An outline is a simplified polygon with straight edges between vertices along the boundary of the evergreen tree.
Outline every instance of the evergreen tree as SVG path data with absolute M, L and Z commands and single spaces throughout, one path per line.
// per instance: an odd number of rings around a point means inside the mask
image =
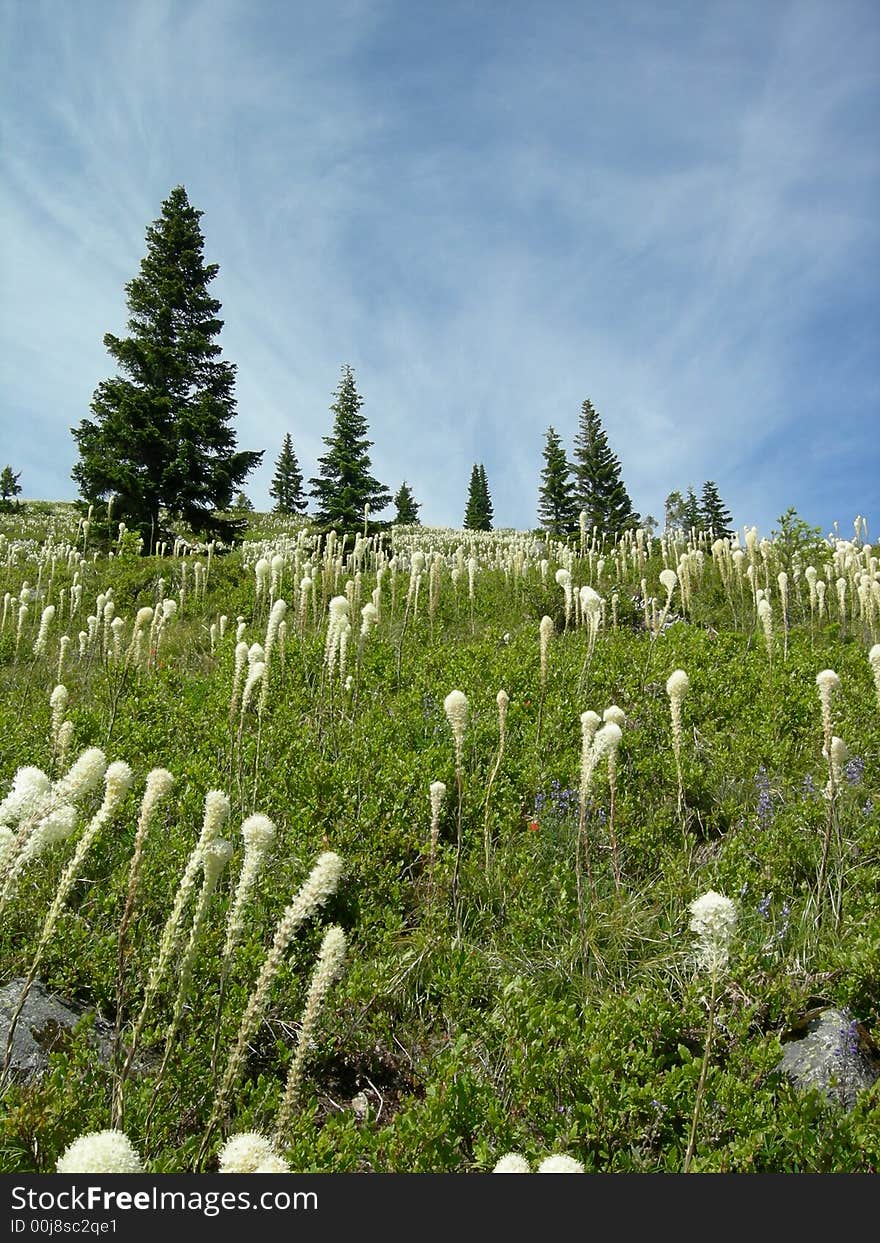
M 22 491 L 19 481 L 21 472 L 14 473 L 10 465 L 6 465 L 0 473 L 0 509 L 9 512 L 18 507 L 17 497 Z
M 275 471 L 269 490 L 269 495 L 275 499 L 274 512 L 289 515 L 303 512 L 309 503 L 303 492 L 303 478 L 293 448 L 292 439 L 289 433 L 284 436 L 281 450 L 275 464 Z
M 468 494 L 463 524 L 465 529 L 472 530 L 480 529 L 480 502 L 481 484 L 478 464 L 474 464 L 469 483 Z
M 415 501 L 413 494 L 408 484 L 404 481 L 392 500 L 396 508 L 396 513 L 394 521 L 396 525 L 420 525 L 418 514 L 421 505 Z
M 233 508 L 238 511 L 245 512 L 254 512 L 254 506 L 250 499 L 243 491 L 239 491 L 236 495 L 233 504 Z
M 490 531 L 493 529 L 494 510 L 489 489 L 485 468 L 481 463 L 479 468 L 482 526 L 479 529 Z
M 464 529 L 488 531 L 492 530 L 493 516 L 493 509 L 484 466 L 476 463 L 472 469 L 464 520 Z
M 715 481 L 706 481 L 703 486 L 699 506 L 700 517 L 703 529 L 711 533 L 715 539 L 729 537 L 734 533 L 731 524 L 731 516 L 721 499 Z
M 323 438 L 329 452 L 319 460 L 320 475 L 310 480 L 311 492 L 317 503 L 316 523 L 346 531 L 358 531 L 363 527 L 365 507 L 375 514 L 386 508 L 391 500 L 391 494 L 370 474 L 371 466 L 368 450 L 373 443 L 366 438 L 367 422 L 360 411 L 364 401 L 357 391 L 352 367 L 346 365 L 331 408 L 335 416 L 331 436 Z
M 162 506 L 175 518 L 183 519 L 196 531 L 229 538 L 241 530 L 241 523 L 219 517 L 216 511 L 229 510 L 235 490 L 262 459 L 262 451 L 237 451 L 233 427 L 235 366 L 220 359 L 220 302 L 209 295 L 208 286 L 218 273 L 218 264 L 205 264 L 199 219 L 203 213 L 190 206 L 184 187 L 178 185 L 163 204 L 161 217 L 146 229 L 147 253 L 136 276 L 126 286 L 130 337 L 104 336 L 104 345 L 128 378 L 119 375 L 100 383 L 90 404 L 95 420 L 85 419 L 72 431 L 80 457 L 71 475 L 88 501 L 115 497 L 114 514 L 142 536 L 148 552 L 155 546 Z
M 555 536 L 564 537 L 579 529 L 579 513 L 574 494 L 575 485 L 571 475 L 571 468 L 558 433 L 551 425 L 547 431 L 543 454 L 545 465 L 541 474 L 542 484 L 539 489 L 538 516 L 542 526 Z
M 701 513 L 698 500 L 692 486 L 689 485 L 684 503 L 683 515 L 684 519 L 684 530 L 687 535 L 700 533 L 703 529 Z
M 682 531 L 686 530 L 685 502 L 681 492 L 676 489 L 667 495 L 664 508 L 665 528 L 668 531 L 677 529 Z
M 586 512 L 588 529 L 596 527 L 600 533 L 613 536 L 638 525 L 639 519 L 621 477 L 620 461 L 611 451 L 601 420 L 590 400 L 586 399 L 582 405 L 578 432 L 574 441 L 574 471 L 576 487 L 575 496 L 577 508 Z

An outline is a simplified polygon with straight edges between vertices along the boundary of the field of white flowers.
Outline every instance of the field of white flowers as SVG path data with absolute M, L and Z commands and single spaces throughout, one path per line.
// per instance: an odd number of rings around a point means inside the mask
M 529 532 L 476 533 L 415 527 L 343 540 L 255 514 L 249 538 L 232 550 L 181 538 L 146 558 L 123 527 L 108 542 L 70 506 L 30 505 L 0 522 L 0 986 L 15 982 L 0 1049 L 0 1170 L 490 1172 L 499 1164 L 606 1172 L 876 1172 L 880 1163 L 880 1086 L 847 1104 L 798 1087 L 778 1069 L 783 1047 L 809 1013 L 832 1005 L 852 1015 L 853 1039 L 873 1065 L 880 1020 L 880 550 L 857 518 L 851 538 L 766 537 L 748 526 L 732 539 L 653 537 L 639 530 L 612 544 L 585 532 L 570 545 Z M 37 983 L 87 1014 L 77 1031 L 52 1049 L 46 1074 L 27 1080 L 14 1067 L 14 1035 Z

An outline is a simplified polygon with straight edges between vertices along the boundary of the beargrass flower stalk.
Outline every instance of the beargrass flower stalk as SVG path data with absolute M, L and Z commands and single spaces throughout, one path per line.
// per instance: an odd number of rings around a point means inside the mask
M 683 1171 L 689 1174 L 694 1153 L 697 1127 L 704 1095 L 709 1057 L 714 1030 L 715 1010 L 720 980 L 727 970 L 730 946 L 737 922 L 737 913 L 734 903 L 722 894 L 710 890 L 690 903 L 691 920 L 689 928 L 697 937 L 695 950 L 697 965 L 708 974 L 710 982 L 710 994 L 705 1045 Z
M 473 635 L 475 624 L 474 617 L 475 595 L 475 584 L 476 572 L 478 567 L 476 558 L 472 556 L 467 559 L 468 590 L 471 626 L 471 630 Z
M 575 853 L 575 865 L 579 923 L 582 935 L 584 930 L 583 884 L 583 868 L 585 867 L 591 893 L 595 896 L 588 836 L 586 824 L 588 799 L 597 756 L 593 744 L 597 728 L 601 723 L 601 719 L 595 712 L 588 710 L 580 715 L 582 736 L 581 759 L 580 766 L 578 831 Z
M 678 583 L 678 578 L 674 570 L 670 568 L 665 568 L 660 572 L 659 577 L 660 584 L 664 587 L 666 595 L 664 606 L 657 628 L 653 633 L 653 637 L 656 637 L 662 630 L 669 612 L 673 595 L 675 588 Z
M 238 715 L 245 668 L 247 664 L 248 652 L 248 645 L 243 639 L 236 643 L 234 655 L 233 683 L 230 704 L 230 720 L 234 720 Z
M 344 966 L 347 947 L 345 934 L 343 928 L 333 925 L 325 933 L 312 977 L 302 1018 L 296 1050 L 289 1069 L 284 1096 L 276 1120 L 273 1142 L 277 1148 L 282 1148 L 288 1133 L 294 1110 L 298 1102 L 305 1060 L 312 1044 L 317 1024 L 327 993 L 332 985 L 340 976 Z
M 773 651 L 773 625 L 772 608 L 768 599 L 762 593 L 757 603 L 757 614 L 762 628 L 769 661 L 772 667 Z
M 26 849 L 30 838 L 41 820 L 57 809 L 76 802 L 99 786 L 105 774 L 106 762 L 103 752 L 96 748 L 90 748 L 82 754 L 67 774 L 53 785 L 43 771 L 28 765 L 16 772 L 11 790 L 0 805 L 0 822 L 18 822 L 18 828 L 13 847 L 6 857 L 6 871 L 0 890 L 0 911 L 10 898 L 21 870 L 34 853 Z
M 556 572 L 554 577 L 557 584 L 562 587 L 564 595 L 565 619 L 564 627 L 567 629 L 570 621 L 573 603 L 573 599 L 572 578 L 571 573 L 567 568 L 561 567 Z
M 840 679 L 833 670 L 825 669 L 815 676 L 819 694 L 825 750 L 830 757 L 831 740 L 833 735 L 832 696 L 840 687 Z
M 554 622 L 549 615 L 544 615 L 539 625 L 539 647 L 541 690 L 539 704 L 536 745 L 540 748 L 543 718 L 543 710 L 548 676 L 549 654 L 549 643 L 555 632 Z
M 68 659 L 71 642 L 70 636 L 65 634 L 60 637 L 58 663 L 56 673 L 56 682 L 61 683 L 63 677 L 64 669 Z
M 267 626 L 264 648 L 264 659 L 266 667 L 262 681 L 259 711 L 261 716 L 267 705 L 269 686 L 269 671 L 271 667 L 271 657 L 277 641 L 280 624 L 284 620 L 287 610 L 287 603 L 280 598 L 275 600 L 272 606 Z
M 610 796 L 608 826 L 616 890 L 620 892 L 620 867 L 615 825 L 615 807 L 617 776 L 617 756 L 620 742 L 622 738 L 622 728 L 625 722 L 625 713 L 617 705 L 610 705 L 603 714 L 604 727 L 602 732 L 605 737 L 607 745 L 606 754 Z
M 431 880 L 431 889 L 433 894 L 433 881 L 439 835 L 440 819 L 447 792 L 447 786 L 441 781 L 436 781 L 431 783 L 429 790 L 431 817 L 430 844 L 429 849 L 429 868 Z
M 189 994 L 198 947 L 202 936 L 210 903 L 223 870 L 233 855 L 233 844 L 225 839 L 215 838 L 205 849 L 202 856 L 203 879 L 193 918 L 187 945 L 178 970 L 178 986 L 171 1020 L 167 1030 L 163 1058 L 154 1081 L 152 1102 L 144 1123 L 145 1140 L 149 1135 L 151 1122 L 170 1057 L 173 1052 L 183 1013 L 184 1006 Z
M 216 1074 L 216 1062 L 221 1033 L 226 984 L 234 963 L 234 955 L 244 929 L 244 917 L 246 905 L 250 899 L 276 836 L 276 826 L 267 816 L 258 813 L 248 817 L 241 826 L 241 833 L 244 840 L 244 857 L 232 905 L 227 918 L 225 943 L 222 955 L 217 1009 L 212 1051 L 212 1072 Z
M 455 763 L 457 790 L 457 825 L 456 854 L 453 878 L 453 896 L 457 909 L 458 901 L 458 879 L 463 842 L 462 827 L 463 775 L 463 741 L 468 721 L 468 702 L 464 693 L 458 690 L 453 690 L 444 698 L 444 709 L 453 737 L 455 752 Z
M 73 740 L 74 728 L 73 722 L 69 719 L 65 719 L 62 723 L 59 729 L 58 738 L 57 761 L 59 767 L 62 769 L 67 762 L 67 757 Z
M 285 1173 L 291 1172 L 288 1164 L 276 1151 L 271 1141 L 258 1132 L 241 1132 L 231 1136 L 222 1146 L 218 1155 L 219 1174 Z
M 0 824 L 0 876 L 4 873 L 6 868 L 7 862 L 11 857 L 15 846 L 15 835 L 10 827 L 4 824 Z
M 270 990 L 294 933 L 309 918 L 336 892 L 342 875 L 343 865 L 340 856 L 333 852 L 324 852 L 317 860 L 309 876 L 297 892 L 277 925 L 272 945 L 263 963 L 257 981 L 241 1019 L 237 1039 L 228 1059 L 222 1082 L 215 1097 L 215 1102 L 196 1162 L 197 1169 L 205 1155 L 212 1132 L 226 1115 L 230 1095 L 241 1073 L 248 1044 L 262 1019 L 269 997 Z
M 129 765 L 123 761 L 115 761 L 108 766 L 104 774 L 105 782 L 105 795 L 100 807 L 94 815 L 79 840 L 73 855 L 62 875 L 52 904 L 46 916 L 31 966 L 14 1013 L 10 1019 L 6 1049 L 0 1079 L 0 1087 L 5 1082 L 11 1058 L 15 1029 L 43 955 L 68 896 L 78 874 L 85 856 L 101 829 L 112 817 L 133 783 L 134 775 Z
M 681 762 L 681 755 L 683 735 L 681 707 L 690 685 L 687 673 L 681 669 L 677 669 L 667 678 L 666 689 L 670 702 L 672 740 L 676 763 L 678 786 L 678 808 L 679 818 L 683 816 L 684 796 Z
M 26 603 L 21 603 L 18 610 L 16 633 L 14 656 L 14 660 L 17 660 L 25 620 L 26 620 L 29 610 Z
M 177 949 L 181 938 L 181 925 L 185 908 L 195 887 L 205 851 L 219 836 L 230 815 L 230 803 L 227 795 L 219 790 L 212 790 L 206 795 L 203 822 L 199 838 L 189 857 L 177 889 L 171 911 L 162 932 L 157 953 L 149 973 L 140 1012 L 134 1028 L 125 1062 L 119 1074 L 117 1085 L 119 1122 L 123 1117 L 123 1097 L 124 1085 L 131 1068 L 150 1008 L 166 975 L 173 956 Z
M 345 675 L 348 645 L 352 631 L 351 623 L 346 619 L 340 628 L 339 637 L 338 659 L 339 671 L 339 680 L 344 681 Z
M 222 976 L 226 976 L 230 970 L 234 953 L 244 928 L 244 912 L 277 834 L 276 827 L 270 818 L 259 813 L 247 817 L 241 826 L 241 834 L 244 841 L 244 857 L 233 901 L 227 920 L 226 935 L 222 959 Z
M 871 648 L 868 654 L 868 659 L 872 671 L 878 706 L 880 710 L 880 644 L 875 644 Z
M 44 657 L 47 649 L 49 628 L 55 616 L 55 605 L 47 605 L 42 612 L 38 633 L 33 646 L 33 652 L 36 657 Z
M 509 697 L 504 689 L 500 689 L 496 696 L 499 721 L 499 746 L 495 762 L 488 782 L 484 804 L 484 847 L 486 868 L 488 872 L 491 864 L 491 845 L 489 829 L 489 816 L 491 793 L 493 785 L 503 759 L 506 737 L 506 727 L 509 702 Z
M 60 1174 L 141 1174 L 145 1172 L 140 1156 L 125 1133 L 119 1130 L 112 1129 L 98 1132 L 91 1132 L 78 1138 L 68 1145 L 56 1162 L 56 1172 Z
M 783 625 L 783 657 L 787 660 L 789 620 L 789 579 L 786 571 L 780 571 L 777 575 L 777 582 L 779 590 Z

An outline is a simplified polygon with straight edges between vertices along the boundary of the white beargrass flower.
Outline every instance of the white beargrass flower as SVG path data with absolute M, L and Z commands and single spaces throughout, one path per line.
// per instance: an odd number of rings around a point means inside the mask
M 56 1163 L 56 1172 L 63 1174 L 140 1174 L 145 1172 L 139 1155 L 124 1132 L 117 1130 L 106 1130 L 85 1134 L 68 1145 Z
M 468 721 L 468 702 L 464 693 L 457 689 L 450 692 L 444 699 L 444 709 L 453 736 L 457 768 L 461 769 L 463 740 Z
M 570 1156 L 563 1154 L 555 1154 L 545 1158 L 537 1167 L 537 1173 L 584 1173 L 585 1169 L 583 1164 Z
M 49 628 L 55 615 L 55 605 L 47 605 L 42 612 L 38 634 L 33 646 L 33 652 L 35 656 L 44 656 L 47 645 Z
M 549 643 L 555 632 L 555 627 L 552 618 L 545 614 L 541 620 L 539 627 L 539 644 L 541 677 L 542 687 L 546 684 L 548 669 L 548 655 Z
M 850 754 L 846 744 L 839 736 L 832 736 L 830 748 L 824 745 L 822 755 L 830 765 L 830 778 L 825 790 L 825 797 L 829 799 L 833 798 L 834 791 L 842 785 L 844 775 L 843 771 Z
M 297 928 L 335 893 L 341 878 L 343 869 L 342 859 L 334 852 L 325 852 L 319 856 L 310 874 L 284 912 L 276 928 L 272 946 L 263 963 L 257 981 L 241 1019 L 236 1044 L 229 1058 L 222 1083 L 217 1095 L 209 1130 L 224 1115 L 229 1095 L 239 1076 L 248 1044 L 264 1013 L 271 985 L 279 969 L 288 946 Z
M 108 762 L 103 752 L 97 746 L 84 750 L 67 773 L 54 783 L 52 790 L 53 801 L 61 802 L 76 801 L 95 790 L 104 778 Z
M 689 689 L 689 679 L 687 673 L 681 669 L 677 669 L 668 677 L 666 684 L 666 689 L 670 702 L 673 746 L 679 770 L 679 788 L 681 797 L 681 783 L 680 758 L 683 734 L 682 730 L 681 705 Z
M 368 602 L 362 607 L 361 612 L 362 621 L 360 633 L 363 638 L 367 636 L 371 628 L 377 624 L 379 616 L 378 611 L 374 603 Z
M 432 817 L 433 820 L 438 819 L 441 812 L 447 791 L 446 785 L 441 781 L 436 781 L 431 783 L 430 788 L 430 802 Z
M 833 693 L 840 688 L 840 680 L 836 672 L 830 669 L 825 669 L 816 675 L 816 683 L 818 688 L 826 748 L 830 748 L 830 743 L 833 732 L 832 710 L 831 706 Z
M 288 1074 L 285 1094 L 277 1117 L 274 1140 L 279 1147 L 284 1141 L 298 1097 L 304 1064 L 312 1042 L 317 1023 L 327 992 L 342 973 L 347 949 L 346 937 L 343 928 L 334 924 L 325 933 L 312 977 L 302 1018 L 297 1046 Z
M 14 851 L 16 839 L 15 835 L 11 829 L 6 825 L 0 824 L 0 875 L 4 871 L 8 860 Z
M 696 955 L 697 962 L 715 981 L 728 966 L 730 944 L 737 922 L 737 913 L 734 903 L 722 894 L 710 890 L 691 902 L 689 908 L 691 914 L 690 929 L 697 936 Z
M 768 655 L 772 660 L 773 650 L 773 627 L 772 608 L 766 597 L 762 596 L 757 603 L 757 614 L 763 630 Z
M 659 580 L 667 594 L 667 605 L 678 582 L 676 572 L 670 568 L 666 568 L 659 573 Z
M 244 908 L 249 899 L 267 855 L 276 837 L 276 826 L 267 816 L 258 813 L 246 818 L 241 827 L 241 833 L 244 840 L 244 858 L 232 906 L 227 921 L 227 934 L 223 953 L 224 971 L 228 969 L 234 950 L 244 925 Z
M 880 707 L 880 644 L 873 645 L 868 654 L 868 659 L 872 670 L 878 702 L 878 707 Z
M 73 720 L 67 719 L 62 722 L 58 732 L 57 747 L 58 762 L 60 766 L 64 765 L 73 740 L 74 730 Z
M 53 745 L 57 746 L 58 733 L 64 717 L 68 703 L 69 697 L 67 689 L 63 684 L 57 684 L 53 690 L 50 697 L 51 727 L 51 734 L 53 741 Z
M 512 1152 L 501 1157 L 496 1164 L 492 1172 L 495 1173 L 530 1173 L 531 1171 L 529 1163 L 525 1157 L 518 1153 Z
M 40 769 L 34 766 L 25 766 L 18 769 L 14 775 L 10 791 L 0 803 L 0 822 L 6 823 L 31 820 L 48 799 L 51 789 L 51 782 L 48 776 Z
M 243 715 L 249 706 L 253 696 L 255 688 L 264 676 L 266 669 L 266 663 L 261 660 L 255 662 L 250 666 L 243 692 L 241 710 Z
M 262 1172 L 290 1173 L 290 1167 L 278 1154 L 270 1140 L 257 1132 L 242 1132 L 231 1136 L 224 1144 L 218 1155 L 220 1174 L 250 1174 Z
M 624 711 L 616 705 L 610 705 L 603 713 L 603 719 L 606 723 L 611 722 L 622 728 L 625 724 L 626 718 Z

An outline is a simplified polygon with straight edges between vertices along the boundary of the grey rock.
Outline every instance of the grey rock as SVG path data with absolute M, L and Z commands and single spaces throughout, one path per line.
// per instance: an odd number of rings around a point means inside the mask
M 801 1090 L 817 1089 L 832 1103 L 849 1110 L 854 1107 L 859 1092 L 871 1086 L 880 1075 L 880 1067 L 860 1036 L 858 1023 L 848 1011 L 829 1007 L 808 1018 L 802 1035 L 787 1042 L 776 1069 L 788 1075 Z
M 11 1078 L 20 1081 L 29 1081 L 39 1077 L 48 1070 L 50 1052 L 64 1047 L 88 1012 L 71 1007 L 49 992 L 39 979 L 34 979 L 14 1031 L 9 1072 Z M 0 1063 L 6 1048 L 11 1021 L 19 1003 L 26 979 L 17 977 L 0 989 Z M 108 1026 L 93 1024 L 92 1034 L 100 1062 L 109 1063 L 111 1045 Z

